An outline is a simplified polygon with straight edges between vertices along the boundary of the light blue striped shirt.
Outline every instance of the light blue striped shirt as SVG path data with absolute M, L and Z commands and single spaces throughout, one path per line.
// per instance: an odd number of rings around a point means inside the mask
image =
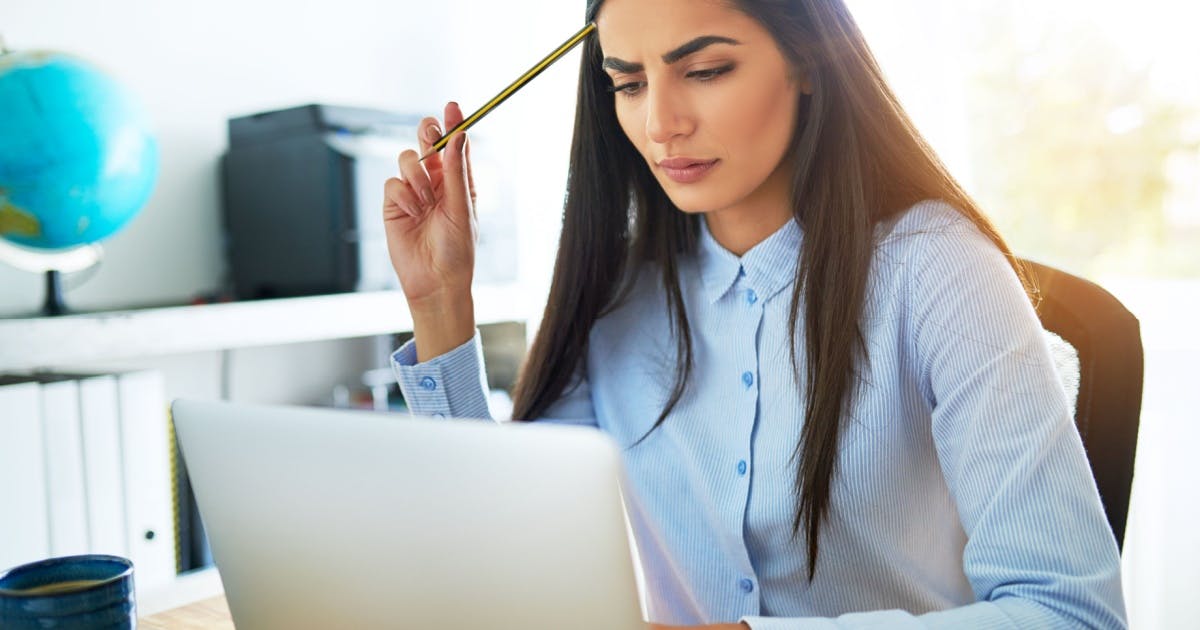
M 656 272 L 645 270 L 630 298 L 591 329 L 585 375 L 546 415 L 555 421 L 598 426 L 624 448 L 629 513 L 643 570 L 649 619 L 659 623 L 689 625 L 746 621 L 754 630 L 817 628 L 1124 628 L 1119 556 L 1038 319 L 1005 257 L 969 221 L 944 204 L 922 203 L 881 228 L 861 326 L 870 358 L 851 402 L 832 492 L 830 517 L 822 531 L 815 581 L 808 582 L 805 538 L 793 537 L 795 461 L 805 404 L 789 358 L 788 309 L 802 230 L 792 221 L 740 258 L 725 250 L 704 230 L 698 253 L 681 266 L 681 285 L 694 340 L 695 366 L 686 394 L 663 424 L 638 446 L 628 448 L 652 426 L 672 389 L 676 356 L 665 300 Z M 421 365 L 410 342 L 392 355 L 397 378 L 414 413 L 458 417 L 488 417 L 479 337 Z

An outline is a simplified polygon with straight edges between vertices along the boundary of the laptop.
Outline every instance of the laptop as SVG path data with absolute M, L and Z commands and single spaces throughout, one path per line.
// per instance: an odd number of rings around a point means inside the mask
M 242 630 L 295 628 L 602 629 L 607 630 L 644 629 L 627 527 L 619 490 L 619 452 L 610 439 L 592 428 L 507 424 L 462 420 L 437 420 L 371 412 L 176 399 L 171 407 L 177 435 L 235 625 Z

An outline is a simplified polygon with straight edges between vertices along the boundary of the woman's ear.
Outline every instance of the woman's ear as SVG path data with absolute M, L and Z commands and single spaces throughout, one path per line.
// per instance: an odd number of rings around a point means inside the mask
M 812 95 L 814 90 L 811 74 L 808 65 L 802 65 L 797 68 L 793 76 L 793 80 L 797 82 L 801 93 L 807 95 Z

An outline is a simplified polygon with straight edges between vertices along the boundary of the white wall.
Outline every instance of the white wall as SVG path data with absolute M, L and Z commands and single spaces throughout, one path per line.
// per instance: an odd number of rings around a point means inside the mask
M 1195 453 L 1200 441 L 1200 391 L 1196 386 L 1196 359 L 1200 354 L 1200 333 L 1194 325 L 1200 315 L 1200 280 L 1162 280 L 1112 277 L 1101 281 L 1140 321 L 1144 351 L 1144 387 L 1130 508 L 1123 558 L 1125 593 L 1132 628 L 1191 629 L 1200 627 L 1200 600 L 1194 595 L 1200 580 L 1200 541 L 1195 524 L 1200 520 L 1200 492 L 1196 492 L 1196 480 L 1200 478 L 1200 466 Z
M 440 117 L 444 102 L 457 99 L 469 114 L 582 25 L 583 2 L 443 0 L 439 2 L 346 0 L 213 0 L 202 2 L 131 0 L 4 0 L 0 5 L 0 28 L 10 50 L 53 49 L 79 54 L 101 66 L 141 98 L 151 114 L 162 156 L 160 180 L 145 209 L 128 227 L 105 243 L 105 261 L 93 278 L 67 293 L 68 306 L 85 310 L 180 302 L 217 288 L 222 275 L 217 160 L 226 147 L 226 121 L 229 117 L 312 102 L 384 108 Z M 579 55 L 575 50 L 475 127 L 513 158 L 521 243 L 520 274 L 529 281 L 533 303 L 546 279 L 557 237 Z M 28 315 L 41 307 L 43 278 L 0 264 L 0 316 Z

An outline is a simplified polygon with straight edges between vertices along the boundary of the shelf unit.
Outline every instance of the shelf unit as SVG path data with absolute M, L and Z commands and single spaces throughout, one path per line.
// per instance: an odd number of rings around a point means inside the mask
M 186 305 L 44 317 L 0 318 L 0 373 L 29 372 L 120 361 L 152 360 L 175 355 L 388 335 L 412 331 L 413 322 L 403 295 L 400 291 L 380 291 L 196 305 Z M 212 567 L 178 575 L 172 582 L 139 590 L 139 607 L 143 616 L 222 592 L 219 573 Z M 531 298 L 519 284 L 476 285 L 473 290 L 477 326 L 529 321 Z
M 370 336 L 410 331 L 413 323 L 403 296 L 399 291 L 379 291 L 226 303 L 180 306 L 47 317 L 0 319 L 0 372 L 27 371 L 104 361 L 134 359 L 183 353 Z M 474 291 L 477 324 L 527 321 L 530 312 L 517 285 L 477 286 Z

